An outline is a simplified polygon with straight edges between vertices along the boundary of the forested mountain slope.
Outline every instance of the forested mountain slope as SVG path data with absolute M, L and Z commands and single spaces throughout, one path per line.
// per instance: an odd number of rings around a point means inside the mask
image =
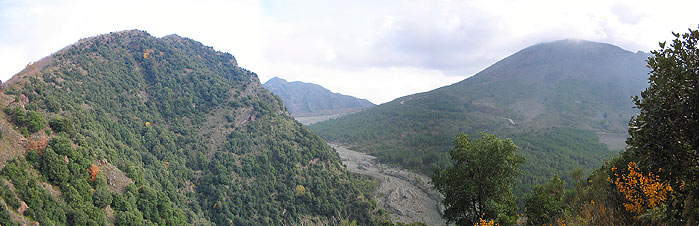
M 322 140 L 290 117 L 281 101 L 263 87 L 254 73 L 238 66 L 233 55 L 216 51 L 195 41 L 174 35 L 156 39 L 145 32 L 136 30 L 112 33 L 84 39 L 28 67 L 3 85 L 0 100 L 4 109 L 0 123 L 2 139 L 0 143 L 0 218 L 16 223 L 37 221 L 42 225 L 181 225 L 185 224 L 248 225 L 278 225 L 303 221 L 330 221 L 341 218 L 356 220 L 361 224 L 375 224 L 380 214 L 370 196 L 374 183 L 344 171 L 337 154 Z
M 592 169 L 598 167 L 602 160 L 619 150 L 610 151 L 600 140 L 610 143 L 623 143 L 629 117 L 636 112 L 630 97 L 639 93 L 647 84 L 646 52 L 633 53 L 612 45 L 578 40 L 562 40 L 528 47 L 502 60 L 473 76 L 458 83 L 431 91 L 402 97 L 395 100 L 352 115 L 312 125 L 311 129 L 327 140 L 346 144 L 377 156 L 379 161 L 396 164 L 430 174 L 434 168 L 447 164 L 446 152 L 452 147 L 452 141 L 459 132 L 475 136 L 482 131 L 513 138 L 527 160 L 516 192 L 520 194 L 531 188 L 534 183 L 542 183 L 558 172 L 565 180 L 574 168 Z
M 333 114 L 340 113 L 344 111 L 348 111 L 359 110 L 371 107 L 375 105 L 367 100 L 332 92 L 321 86 L 312 83 L 296 82 L 289 82 L 276 76 L 263 84 L 264 87 L 280 97 L 287 107 L 288 111 L 294 116 L 303 116 L 329 114 Z

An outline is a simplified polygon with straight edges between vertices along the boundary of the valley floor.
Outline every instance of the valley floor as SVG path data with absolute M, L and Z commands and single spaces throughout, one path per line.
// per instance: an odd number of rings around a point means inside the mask
M 379 164 L 375 162 L 375 157 L 359 152 L 353 151 L 346 147 L 336 144 L 330 144 L 338 153 L 343 163 L 350 172 L 371 176 L 377 179 L 381 185 L 375 196 L 379 205 L 390 213 L 391 220 L 395 222 L 423 222 L 429 225 L 444 225 L 445 222 L 442 216 L 443 207 L 440 206 L 441 195 L 431 187 L 429 177 L 402 169 Z
M 297 121 L 305 125 L 309 125 L 341 117 L 347 115 L 359 112 L 368 108 L 365 107 L 361 108 L 354 108 L 340 109 L 324 111 L 325 112 L 310 114 L 312 113 L 296 115 L 292 115 Z

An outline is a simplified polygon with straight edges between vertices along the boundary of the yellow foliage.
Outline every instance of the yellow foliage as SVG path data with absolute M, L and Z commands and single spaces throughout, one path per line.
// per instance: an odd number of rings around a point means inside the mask
M 303 185 L 299 185 L 297 186 L 296 187 L 296 196 L 304 196 L 306 193 L 306 189 Z
M 659 177 L 649 172 L 646 176 L 639 172 L 640 171 L 635 162 L 629 162 L 627 166 L 629 173 L 620 175 L 615 166 L 611 169 L 616 177 L 616 181 L 609 178 L 606 179 L 615 184 L 619 192 L 625 195 L 626 199 L 631 202 L 623 204 L 627 211 L 640 215 L 646 212 L 646 210 L 655 208 L 664 203 L 668 198 L 672 194 L 673 190 L 669 183 L 660 181 Z
M 151 55 L 149 54 L 151 54 L 155 51 L 152 49 L 146 49 L 143 54 L 143 58 L 146 59 Z
M 145 122 L 145 126 L 150 126 L 151 123 L 149 122 Z

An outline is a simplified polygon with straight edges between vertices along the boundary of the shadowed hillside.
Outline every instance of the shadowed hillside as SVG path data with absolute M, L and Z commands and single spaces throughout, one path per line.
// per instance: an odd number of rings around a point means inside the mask
M 316 84 L 299 82 L 287 82 L 286 80 L 275 77 L 263 84 L 263 86 L 282 99 L 292 116 L 314 116 L 340 114 L 347 112 L 354 112 L 369 108 L 376 105 L 364 99 L 359 99 L 351 96 L 334 93 Z

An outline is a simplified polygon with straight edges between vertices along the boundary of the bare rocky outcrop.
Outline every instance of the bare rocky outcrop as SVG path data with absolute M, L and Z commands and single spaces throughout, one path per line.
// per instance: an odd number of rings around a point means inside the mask
M 0 169 L 2 169 L 7 161 L 9 161 L 15 158 L 20 157 L 25 153 L 25 143 L 27 139 L 15 129 L 13 123 L 9 122 L 9 116 L 4 114 L 5 113 L 0 112 L 0 116 L 2 116 L 2 119 L 0 119 L 0 132 L 2 135 L 3 139 L 0 139 Z M 14 102 L 14 96 L 7 95 L 0 92 L 0 107 L 7 107 L 22 106 Z
M 106 178 L 109 189 L 115 192 L 124 192 L 126 187 L 133 182 L 131 179 L 126 176 L 123 172 L 113 165 L 109 163 L 106 159 L 98 160 L 96 165 L 99 167 L 101 173 L 103 173 Z
M 20 207 L 17 209 L 17 213 L 21 215 L 23 215 L 25 211 L 29 208 L 27 204 L 23 201 L 20 203 Z
M 29 103 L 30 101 L 28 97 L 23 94 L 19 94 L 21 95 L 18 98 L 19 102 L 23 105 L 25 105 Z

